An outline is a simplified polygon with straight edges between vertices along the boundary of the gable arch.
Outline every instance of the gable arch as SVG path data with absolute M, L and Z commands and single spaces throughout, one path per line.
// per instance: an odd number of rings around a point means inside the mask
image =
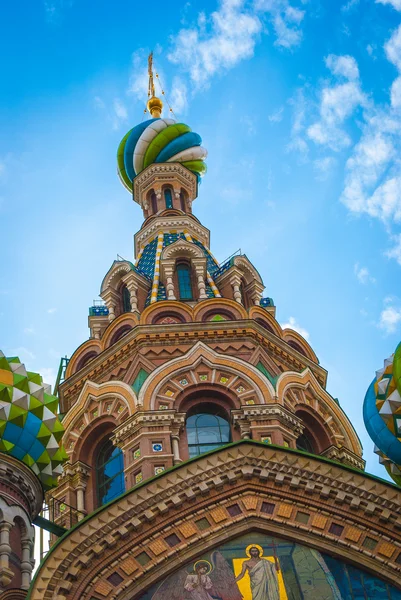
M 327 411 L 332 419 L 335 423 L 337 429 L 341 432 L 344 439 L 344 443 L 340 445 L 329 428 L 327 422 L 318 415 L 317 409 L 305 407 L 305 403 L 298 397 L 297 402 L 291 406 L 291 410 L 295 412 L 301 408 L 310 412 L 313 411 L 314 418 L 318 418 L 334 445 L 338 446 L 343 445 L 351 450 L 358 456 L 362 457 L 362 447 L 358 437 L 351 423 L 346 415 L 335 401 L 326 390 L 322 388 L 310 369 L 308 368 L 301 373 L 291 372 L 284 372 L 278 379 L 276 385 L 276 392 L 285 404 L 287 393 L 292 389 L 296 390 L 297 388 L 305 392 L 311 390 L 313 394 Z
M 267 329 L 272 331 L 275 335 L 282 339 L 283 335 L 283 331 L 280 325 L 277 321 L 273 316 L 273 315 L 262 308 L 257 306 L 252 306 L 249 310 L 249 318 L 256 320 L 258 322 L 259 319 L 265 323 L 266 323 Z
M 193 321 L 203 321 L 206 314 L 211 312 L 212 310 L 216 310 L 216 312 L 223 311 L 225 307 L 228 313 L 232 314 L 235 320 L 247 319 L 247 312 L 243 306 L 233 300 L 225 298 L 209 298 L 211 299 L 204 300 L 193 308 Z
M 164 301 L 160 301 L 149 305 L 143 312 L 140 317 L 140 324 L 143 325 L 153 323 L 159 314 L 167 315 L 170 312 L 179 314 L 183 318 L 185 322 L 193 322 L 193 312 L 192 308 L 184 303 L 177 301 L 166 300 Z
M 246 256 L 242 255 L 243 256 L 235 256 L 233 260 L 235 266 L 236 266 L 242 271 L 244 278 L 246 284 L 256 281 L 263 286 L 263 282 L 259 273 Z
M 79 366 L 80 362 L 84 359 L 87 354 L 96 353 L 96 356 L 100 354 L 103 349 L 103 345 L 100 340 L 90 339 L 85 342 L 78 347 L 72 355 L 66 369 L 65 378 L 68 378 L 79 370 Z
M 104 333 L 101 341 L 102 345 L 102 349 L 105 349 L 112 345 L 112 340 L 118 330 L 126 326 L 130 326 L 132 329 L 139 324 L 138 317 L 133 313 L 123 313 L 111 322 L 106 329 Z
M 114 263 L 106 274 L 102 282 L 100 290 L 100 296 L 109 289 L 114 289 L 112 290 L 117 291 L 121 281 L 121 279 L 131 271 L 133 267 L 132 263 L 125 261 L 114 261 Z
M 313 350 L 309 344 L 304 338 L 304 337 L 294 330 L 288 328 L 282 329 L 282 339 L 286 342 L 292 347 L 299 352 L 314 362 L 319 364 L 318 358 Z M 297 348 L 299 345 L 299 349 Z
M 183 373 L 189 369 L 195 369 L 203 362 L 208 368 L 220 370 L 235 377 L 241 377 L 254 392 L 256 404 L 264 404 L 274 400 L 275 394 L 274 388 L 268 379 L 255 367 L 235 357 L 222 355 L 216 352 L 201 342 L 197 342 L 185 355 L 160 366 L 152 372 L 152 377 L 147 379 L 142 387 L 138 399 L 138 404 L 146 410 L 153 410 L 157 408 L 156 401 L 160 391 L 172 380 L 176 380 Z M 198 381 L 188 381 L 188 386 L 198 386 Z M 170 397 L 174 402 L 174 393 Z M 174 384 L 177 391 L 180 387 Z M 229 383 L 230 377 L 225 383 Z
M 70 457 L 71 462 L 78 460 L 85 462 L 85 458 L 80 456 L 80 451 L 83 441 L 93 428 L 96 422 L 97 426 L 102 420 L 106 422 L 111 420 L 114 424 L 114 428 L 120 424 L 137 410 L 137 401 L 136 394 L 128 384 L 118 381 L 114 381 L 98 384 L 87 380 L 76 403 L 65 416 L 63 423 L 65 429 L 63 437 L 65 448 Z
M 172 259 L 183 258 L 193 259 L 197 258 L 201 259 L 205 259 L 205 255 L 199 246 L 180 238 L 173 243 L 165 247 L 161 255 L 161 261 Z

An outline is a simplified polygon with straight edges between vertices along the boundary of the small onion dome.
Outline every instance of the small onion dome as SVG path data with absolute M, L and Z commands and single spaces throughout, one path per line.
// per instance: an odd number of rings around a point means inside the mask
M 11 455 L 25 463 L 38 477 L 46 491 L 57 484 L 57 478 L 62 472 L 62 464 L 68 457 L 61 443 L 64 430 L 58 416 L 58 398 L 50 394 L 50 386 L 44 384 L 41 375 L 26 370 L 18 357 L 8 358 L 0 351 L 0 452 Z
M 132 194 L 132 183 L 135 177 L 144 169 L 153 163 L 174 162 L 179 162 L 200 177 L 204 175 L 206 171 L 205 161 L 208 152 L 201 146 L 202 141 L 200 136 L 191 130 L 189 126 L 182 123 L 176 123 L 173 119 L 155 118 L 143 122 L 132 129 L 126 134 L 120 143 L 117 154 L 118 173 L 122 183 Z M 161 101 L 156 98 L 151 98 L 149 102 L 156 100 Z
M 364 400 L 363 415 L 366 428 L 375 445 L 375 451 L 379 456 L 379 460 L 386 468 L 389 474 L 397 484 L 401 486 L 401 342 L 392 356 L 384 361 L 384 367 L 376 372 L 376 376 L 369 387 Z

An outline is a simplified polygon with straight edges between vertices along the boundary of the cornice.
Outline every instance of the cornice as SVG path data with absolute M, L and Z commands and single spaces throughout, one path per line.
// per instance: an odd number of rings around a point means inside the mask
M 87 380 L 98 382 L 104 381 L 107 376 L 119 363 L 132 357 L 141 349 L 152 346 L 182 345 L 189 348 L 200 340 L 206 343 L 214 342 L 251 341 L 255 344 L 259 344 L 270 352 L 275 357 L 286 364 L 289 370 L 300 372 L 309 367 L 320 384 L 324 387 L 327 379 L 327 371 L 319 365 L 298 352 L 277 336 L 264 328 L 252 319 L 244 320 L 219 322 L 217 327 L 215 322 L 200 322 L 172 324 L 167 327 L 163 325 L 138 325 L 111 347 L 103 351 L 78 372 L 69 377 L 60 387 L 59 393 L 65 411 L 71 407 Z
M 144 411 L 136 412 L 113 432 L 113 440 L 116 445 L 120 445 L 124 443 L 125 440 L 136 433 L 140 428 L 147 427 L 158 426 L 162 427 L 163 425 L 181 427 L 185 424 L 185 413 L 178 413 L 174 410 L 163 410 L 161 411 Z
M 29 516 L 32 522 L 42 509 L 43 497 L 43 489 L 38 478 L 32 470 L 23 463 L 12 456 L 0 453 L 0 485 L 3 497 L 8 497 L 10 504 L 19 504 Z
M 210 244 L 210 231 L 194 219 L 187 215 L 180 216 L 156 216 L 146 225 L 134 235 L 135 258 L 142 247 L 146 245 L 160 233 L 169 233 L 171 230 L 186 231 L 192 236 L 199 240 L 203 245 L 209 248 Z
M 257 405 L 253 407 L 251 406 L 244 406 L 240 409 L 232 411 L 232 415 L 234 424 L 245 417 L 249 420 L 261 421 L 274 419 L 278 420 L 295 432 L 298 436 L 302 434 L 304 427 L 301 419 L 296 416 L 280 404 L 276 403 L 275 404 Z

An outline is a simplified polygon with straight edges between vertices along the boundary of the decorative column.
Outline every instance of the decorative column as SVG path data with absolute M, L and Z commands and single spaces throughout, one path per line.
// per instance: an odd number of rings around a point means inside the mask
M 130 294 L 130 296 L 131 312 L 135 313 L 138 312 L 137 299 L 137 292 L 138 288 L 136 284 L 132 281 L 128 282 L 127 283 L 127 287 Z
M 12 527 L 11 523 L 3 521 L 0 525 L 0 588 L 5 589 L 10 583 L 14 576 L 14 572 L 9 568 L 9 561 L 11 553 L 10 538 L 10 531 Z
M 31 562 L 31 556 L 33 544 L 30 539 L 21 540 L 22 550 L 21 571 L 21 575 L 22 579 L 21 586 L 22 589 L 28 589 L 31 581 L 32 573 L 33 568 Z
M 173 460 L 174 464 L 182 463 L 182 459 L 180 458 L 179 447 L 179 437 L 177 436 L 172 436 L 172 440 Z
M 167 296 L 167 300 L 172 300 L 172 301 L 176 300 L 174 282 L 174 273 L 175 261 L 171 259 L 161 259 L 161 270 L 162 278 L 165 284 Z
M 84 463 L 80 461 L 76 461 L 72 466 L 74 472 L 73 481 L 73 486 L 75 490 L 76 494 L 76 506 L 78 513 L 77 517 L 78 521 L 82 520 L 86 514 L 85 505 L 85 492 L 90 472 L 90 468 Z
M 241 279 L 238 275 L 234 275 L 231 279 L 230 277 L 230 283 L 233 289 L 233 296 L 235 301 L 241 304 L 242 302 L 242 296 L 240 288 L 241 284 Z
M 111 323 L 116 317 L 116 311 L 118 304 L 120 300 L 119 295 L 113 290 L 108 290 L 102 297 L 109 311 L 108 319 Z
M 199 293 L 199 299 L 207 299 L 205 280 L 206 270 L 206 261 L 204 258 L 200 259 L 195 257 L 192 261 L 195 271 Z

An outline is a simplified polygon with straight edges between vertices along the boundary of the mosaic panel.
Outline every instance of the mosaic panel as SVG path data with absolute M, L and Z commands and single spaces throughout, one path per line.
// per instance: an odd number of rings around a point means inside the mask
M 401 591 L 373 575 L 329 555 L 299 544 L 257 533 L 250 533 L 225 544 L 188 563 L 165 579 L 158 583 L 141 596 L 140 600 L 383 600 L 401 600 Z

